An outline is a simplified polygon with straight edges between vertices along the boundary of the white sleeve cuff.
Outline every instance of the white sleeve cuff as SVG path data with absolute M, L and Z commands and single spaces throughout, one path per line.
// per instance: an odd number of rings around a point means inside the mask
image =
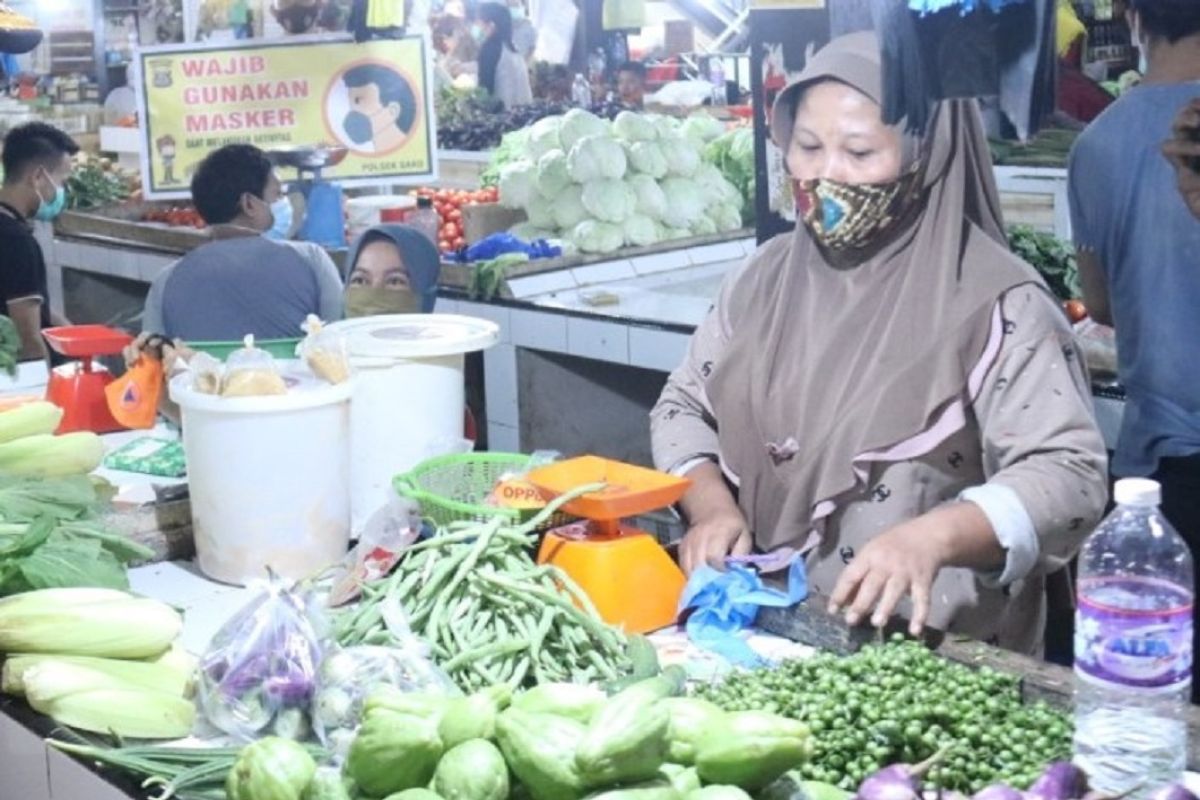
M 713 463 L 714 459 L 707 456 L 696 456 L 680 463 L 668 471 L 670 474 L 676 477 L 685 477 L 691 470 L 700 465 L 706 463 Z
M 959 500 L 971 502 L 978 506 L 988 519 L 999 542 L 1006 552 L 1006 561 L 1002 572 L 981 573 L 982 580 L 988 585 L 1005 586 L 1023 578 L 1030 573 L 1037 564 L 1040 553 L 1040 543 L 1032 520 L 1018 494 L 1008 486 L 991 483 L 966 489 L 959 496 Z

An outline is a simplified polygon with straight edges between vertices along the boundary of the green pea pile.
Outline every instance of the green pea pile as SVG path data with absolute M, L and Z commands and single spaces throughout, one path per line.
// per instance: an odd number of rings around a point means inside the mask
M 785 662 L 772 669 L 735 673 L 720 683 L 700 687 L 696 693 L 727 710 L 763 710 L 804 720 L 814 734 L 815 756 L 799 770 L 805 779 L 823 781 L 853 791 L 864 778 L 893 763 L 918 763 L 944 750 L 944 756 L 925 778 L 929 786 L 972 793 L 1000 780 L 1022 789 L 1033 783 L 1048 762 L 1070 758 L 1072 727 L 1066 716 L 1042 703 L 1022 704 L 1018 680 L 988 668 L 975 669 L 945 660 L 918 643 L 898 638 L 885 645 L 870 646 L 851 656 L 823 655 Z

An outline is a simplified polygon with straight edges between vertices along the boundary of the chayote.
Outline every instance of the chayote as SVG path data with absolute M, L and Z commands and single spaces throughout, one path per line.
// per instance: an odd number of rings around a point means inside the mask
M 603 691 L 592 686 L 564 683 L 545 683 L 513 697 L 512 707 L 528 712 L 552 714 L 573 719 L 586 725 L 605 704 L 607 699 Z
M 228 800 L 301 800 L 317 769 L 314 760 L 304 747 L 293 741 L 277 737 L 267 737 L 249 745 L 242 750 L 229 773 L 226 782 L 226 793 Z
M 730 712 L 702 738 L 697 749 L 696 766 L 701 779 L 706 784 L 733 785 L 749 791 L 755 791 L 767 786 L 788 771 L 804 763 L 811 754 L 811 742 L 808 729 L 802 722 L 759 711 Z
M 666 708 L 670 717 L 668 733 L 668 757 L 674 763 L 685 765 L 694 765 L 697 746 L 702 737 L 725 716 L 725 712 L 714 704 L 704 699 L 683 697 L 677 698 L 671 697 L 661 701 Z
M 667 736 L 670 719 L 667 708 L 660 701 L 672 691 L 672 682 L 659 676 L 636 684 L 612 697 L 592 720 L 576 754 L 576 764 L 586 785 L 593 788 L 651 780 L 667 760 Z
M 398 713 L 378 707 L 365 715 L 362 725 L 348 755 L 346 769 L 364 793 L 373 797 L 384 797 L 402 790 L 428 786 L 444 750 L 438 733 L 436 720 Z
M 547 714 L 538 714 L 511 708 L 497 717 L 497 737 L 500 748 L 509 767 L 534 800 L 575 800 L 583 795 L 583 784 L 575 764 L 575 753 L 584 733 L 584 726 L 572 720 Z
M 510 788 L 508 770 L 504 757 L 494 744 L 481 738 L 460 744 L 445 753 L 437 767 L 433 781 L 433 789 L 446 800 L 507 800 Z

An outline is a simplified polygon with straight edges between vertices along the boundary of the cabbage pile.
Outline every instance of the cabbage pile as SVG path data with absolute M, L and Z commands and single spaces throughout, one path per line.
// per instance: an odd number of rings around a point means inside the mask
M 646 246 L 664 241 L 740 229 L 743 223 L 744 193 L 703 156 L 707 147 L 725 134 L 721 123 L 702 114 L 682 122 L 668 117 L 623 111 L 611 123 L 584 110 L 574 109 L 562 116 L 544 118 L 522 132 L 521 156 L 498 168 L 499 202 L 506 207 L 524 210 L 529 220 L 511 231 L 523 239 L 562 238 L 585 253 L 609 253 L 625 246 Z

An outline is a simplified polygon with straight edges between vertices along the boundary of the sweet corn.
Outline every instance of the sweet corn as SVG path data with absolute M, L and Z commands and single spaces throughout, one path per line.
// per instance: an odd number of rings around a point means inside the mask
M 31 436 L 51 434 L 58 428 L 63 416 L 63 411 L 56 405 L 43 401 L 37 401 L 24 404 L 0 413 L 0 444 Z
M 62 725 L 97 733 L 112 733 L 125 738 L 166 739 L 180 738 L 189 735 L 195 719 L 195 709 L 191 702 L 180 697 L 159 692 L 123 689 L 97 689 L 58 695 L 48 702 L 35 702 L 30 696 L 30 705 L 37 711 L 50 717 Z M 46 694 L 54 695 L 53 689 L 45 689 Z
M 65 604 L 52 598 L 40 604 L 34 598 L 11 604 L 0 604 L 0 652 L 38 654 L 82 655 L 109 658 L 143 659 L 157 657 L 166 651 L 182 630 L 182 618 L 173 608 L 155 600 L 128 597 L 124 599 L 100 601 L 84 605 Z
M 0 673 L 0 692 L 16 695 L 25 694 L 29 675 L 40 674 L 46 669 L 52 670 L 52 676 L 62 679 L 50 683 L 62 685 L 78 684 L 80 688 L 118 688 L 157 691 L 182 697 L 188 694 L 191 672 L 182 670 L 173 665 L 156 662 L 146 662 L 79 656 L 24 654 L 7 657 Z
M 0 444 L 0 474 L 36 477 L 59 477 L 89 473 L 99 466 L 104 455 L 104 444 L 94 432 L 80 431 L 57 436 L 46 434 L 30 436 Z

